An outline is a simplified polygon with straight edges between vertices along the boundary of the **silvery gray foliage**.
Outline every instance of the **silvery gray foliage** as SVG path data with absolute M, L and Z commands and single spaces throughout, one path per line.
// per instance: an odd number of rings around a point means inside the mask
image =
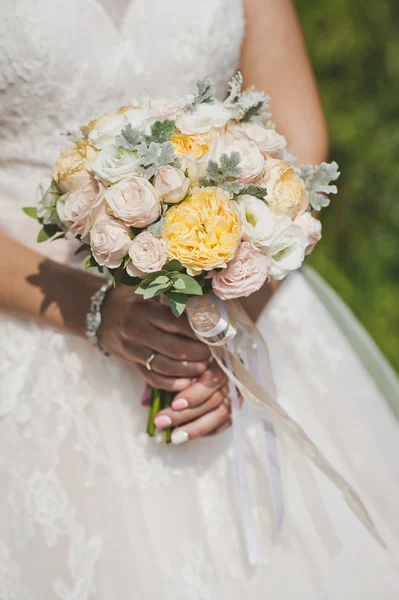
M 186 110 L 192 110 L 200 104 L 205 103 L 212 103 L 214 100 L 214 87 L 212 82 L 209 77 L 205 77 L 197 81 L 197 92 L 194 97 L 192 101 L 186 106 Z
M 161 217 L 158 221 L 152 224 L 147 227 L 147 231 L 148 231 L 158 237 L 161 237 L 163 233 L 163 230 L 166 219 L 165 217 Z
M 330 200 L 327 195 L 337 193 L 337 185 L 331 185 L 331 182 L 336 181 L 340 175 L 338 164 L 335 161 L 331 163 L 324 162 L 315 168 L 310 165 L 304 165 L 299 169 L 296 170 L 299 176 L 304 180 L 306 188 L 309 194 L 309 201 L 312 208 L 319 211 L 321 208 L 326 207 L 330 204 Z
M 228 85 L 230 91 L 224 103 L 224 104 L 228 105 L 236 102 L 240 99 L 241 95 L 242 88 L 243 82 L 242 74 L 238 71 L 232 78 Z
M 177 167 L 180 165 L 179 161 L 174 152 L 174 148 L 171 142 L 158 143 L 152 142 L 148 145 L 143 141 L 136 147 L 138 155 L 138 163 L 143 169 L 143 174 L 147 179 L 151 179 L 159 168 L 166 165 L 171 165 Z
M 216 186 L 224 190 L 229 194 L 231 198 L 235 195 L 239 194 L 243 187 L 244 187 L 242 183 L 236 180 L 231 181 L 232 178 L 236 178 L 240 175 L 241 169 L 238 165 L 239 165 L 241 158 L 239 152 L 232 152 L 230 156 L 224 153 L 220 156 L 220 164 L 211 160 L 208 163 L 205 173 L 199 180 L 199 187 L 205 187 Z
M 251 88 L 243 92 L 242 91 L 243 79 L 241 73 L 237 72 L 233 77 L 229 83 L 229 94 L 224 103 L 225 107 L 231 111 L 234 118 L 240 121 L 248 121 L 254 118 L 263 121 L 270 119 L 271 115 L 267 110 L 270 101 L 270 97 L 261 92 Z
M 239 193 L 239 195 L 250 195 L 255 197 L 265 202 L 266 202 L 267 191 L 264 187 L 258 186 L 254 184 L 246 184 L 248 185 L 244 185 Z
M 116 137 L 116 145 L 127 150 L 132 151 L 136 150 L 137 145 L 143 140 L 143 136 L 139 130 L 132 127 L 133 126 L 129 123 L 126 127 L 122 129 L 121 133 Z
M 57 203 L 60 198 L 60 194 L 52 181 L 49 186 L 40 186 L 41 190 L 37 192 L 42 194 L 37 206 L 37 217 L 43 225 L 56 225 L 61 228 L 63 228 L 63 224 L 61 221 L 57 211 Z

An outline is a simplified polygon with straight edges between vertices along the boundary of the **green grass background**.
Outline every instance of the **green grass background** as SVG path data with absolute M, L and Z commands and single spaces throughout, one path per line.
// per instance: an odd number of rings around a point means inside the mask
M 324 234 L 323 239 L 309 261 L 339 293 L 370 332 L 393 366 L 399 371 L 399 2 L 394 0 L 296 0 L 296 4 L 319 85 L 330 128 L 331 157 L 339 162 L 342 172 L 339 182 L 339 193 L 323 216 Z

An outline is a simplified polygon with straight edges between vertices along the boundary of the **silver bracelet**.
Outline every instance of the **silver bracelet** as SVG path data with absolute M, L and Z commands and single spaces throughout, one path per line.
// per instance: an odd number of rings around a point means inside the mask
M 97 335 L 102 322 L 102 318 L 101 309 L 108 291 L 114 285 L 114 281 L 110 280 L 101 286 L 92 296 L 90 302 L 90 308 L 86 316 L 86 335 L 91 344 L 101 350 L 105 354 L 99 343 Z

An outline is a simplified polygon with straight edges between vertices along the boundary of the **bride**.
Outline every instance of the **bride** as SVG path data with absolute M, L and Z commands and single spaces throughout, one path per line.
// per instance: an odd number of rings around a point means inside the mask
M 308 270 L 290 277 L 263 307 L 270 295 L 266 288 L 246 305 L 269 345 L 280 404 L 293 416 L 361 496 L 388 549 L 381 548 L 349 510 L 341 495 L 321 473 L 312 471 L 341 548 L 337 554 L 323 542 L 323 526 L 307 508 L 301 479 L 291 458 L 282 447 L 286 511 L 283 531 L 274 537 L 262 442 L 247 406 L 241 411 L 246 430 L 249 472 L 264 561 L 251 568 L 246 559 L 234 486 L 229 403 L 224 375 L 208 361 L 207 349 L 194 338 L 185 319 L 172 319 L 164 306 L 144 302 L 123 285 L 109 291 L 102 306 L 101 347 L 111 356 L 107 358 L 85 340 L 85 319 L 92 296 L 103 283 L 97 276 L 76 268 L 74 248 L 63 242 L 37 246 L 35 225 L 20 210 L 32 201 L 37 182 L 47 174 L 65 140 L 60 133 L 75 130 L 94 116 L 119 107 L 144 91 L 156 97 L 191 93 L 198 78 L 207 73 L 216 83 L 220 97 L 226 93 L 226 83 L 239 66 L 247 83 L 271 93 L 274 119 L 301 163 L 320 163 L 328 151 L 324 117 L 292 3 L 287 0 L 2 0 L 0 11 L 0 210 L 0 600 L 101 600 L 156 599 L 168 600 L 295 599 L 398 600 L 399 578 L 396 562 L 399 552 L 399 432 L 393 412 L 397 409 L 398 381 L 373 344 L 342 303 L 317 275 Z M 146 381 L 176 393 L 174 404 L 157 419 L 159 430 L 171 423 L 176 427 L 172 446 L 159 445 L 144 434 L 147 410 L 140 403 Z

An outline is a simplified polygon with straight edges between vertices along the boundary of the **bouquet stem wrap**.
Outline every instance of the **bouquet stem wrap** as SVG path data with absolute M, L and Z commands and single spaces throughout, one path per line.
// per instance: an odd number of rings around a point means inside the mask
M 249 485 L 246 477 L 244 456 L 245 440 L 240 417 L 238 390 L 245 401 L 262 415 L 269 467 L 269 483 L 273 500 L 275 528 L 277 535 L 281 530 L 284 519 L 284 498 L 277 437 L 277 431 L 290 441 L 293 450 L 290 454 L 310 515 L 318 533 L 330 554 L 335 555 L 340 550 L 340 542 L 325 508 L 310 466 L 309 460 L 320 469 L 341 492 L 348 506 L 379 544 L 385 548 L 385 544 L 357 493 L 334 468 L 306 433 L 277 402 L 268 349 L 260 333 L 237 301 L 222 301 L 211 292 L 201 297 L 190 297 L 187 309 L 190 323 L 198 338 L 210 347 L 213 357 L 228 377 L 232 404 L 233 436 L 237 490 L 248 559 L 252 566 L 262 561 L 259 536 L 253 513 Z

